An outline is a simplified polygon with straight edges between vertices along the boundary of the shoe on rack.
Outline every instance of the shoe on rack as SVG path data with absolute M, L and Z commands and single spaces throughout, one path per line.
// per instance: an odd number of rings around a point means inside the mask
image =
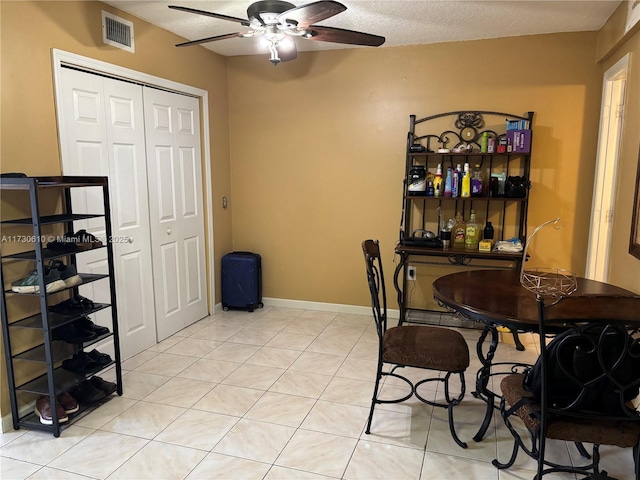
M 59 340 L 74 344 L 82 343 L 93 339 L 97 337 L 97 333 L 87 330 L 85 330 L 77 326 L 73 322 L 54 329 L 52 332 L 52 338 L 55 340 Z
M 107 334 L 110 332 L 109 328 L 103 326 L 97 325 L 93 322 L 92 322 L 90 318 L 85 316 L 73 322 L 77 326 L 82 329 L 96 333 L 98 336 Z
M 53 423 L 50 398 L 48 395 L 42 395 L 36 401 L 35 412 L 40 419 L 40 423 L 47 425 L 52 425 Z M 67 422 L 69 419 L 63 407 L 56 400 L 55 406 L 59 423 Z
M 83 351 L 78 351 L 69 359 L 62 360 L 62 368 L 73 373 L 80 374 L 90 374 L 96 372 L 104 366 L 91 358 Z
M 94 404 L 100 401 L 106 397 L 106 393 L 102 390 L 96 387 L 88 380 L 84 380 L 78 385 L 70 390 L 69 393 L 78 401 L 83 404 L 87 404 L 89 405 Z
M 117 384 L 112 382 L 107 381 L 97 376 L 95 376 L 90 379 L 91 384 L 95 387 L 102 391 L 106 396 L 110 395 L 117 390 Z
M 112 362 L 112 358 L 107 354 L 102 353 L 94 349 L 90 352 L 85 352 L 88 357 L 93 361 L 97 363 L 102 366 L 106 366 Z
M 72 264 L 66 265 L 60 260 L 55 260 L 50 263 L 50 268 L 58 270 L 61 279 L 64 281 L 66 288 L 76 286 L 82 283 L 82 278 L 77 273 L 76 267 Z
M 75 413 L 79 410 L 79 405 L 77 401 L 67 392 L 63 392 L 63 393 L 57 396 L 57 400 L 64 410 L 66 414 L 70 414 Z
M 68 232 L 61 237 L 53 241 L 47 243 L 47 248 L 51 250 L 62 252 L 72 252 L 77 249 L 76 240 L 72 232 Z
M 33 269 L 26 277 L 15 281 L 12 284 L 11 291 L 18 293 L 39 293 L 39 277 L 37 269 Z M 66 289 L 66 284 L 60 277 L 58 270 L 49 268 L 48 266 L 45 266 L 44 273 L 44 281 L 47 294 Z
M 83 248 L 97 248 L 102 246 L 104 244 L 99 239 L 90 233 L 83 229 L 76 232 L 74 236 L 76 240 L 76 246 Z

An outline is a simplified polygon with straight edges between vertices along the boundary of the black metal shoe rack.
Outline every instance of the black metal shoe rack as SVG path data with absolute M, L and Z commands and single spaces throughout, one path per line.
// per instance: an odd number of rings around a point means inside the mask
M 62 176 L 58 177 L 44 177 L 0 178 L 0 191 L 4 210 L 0 219 L 2 242 L 0 246 L 0 283 L 3 287 L 0 304 L 6 366 L 13 423 L 15 430 L 23 427 L 47 431 L 58 437 L 62 429 L 69 425 L 95 407 L 81 404 L 78 413 L 70 414 L 68 422 L 60 423 L 56 413 L 55 400 L 58 395 L 74 387 L 91 375 L 74 374 L 61 368 L 61 362 L 75 353 L 109 337 L 113 336 L 114 354 L 113 361 L 104 367 L 101 371 L 115 366 L 117 394 L 122 396 L 122 382 L 118 328 L 112 243 L 108 240 L 112 238 L 108 184 L 107 177 Z M 108 274 L 91 274 L 78 272 L 82 280 L 81 285 L 108 278 L 110 293 L 110 304 L 95 303 L 92 308 L 77 314 L 65 315 L 49 311 L 49 298 L 53 294 L 47 294 L 45 283 L 45 262 L 57 258 L 66 258 L 68 263 L 76 265 L 76 256 L 92 248 L 76 248 L 72 251 L 63 252 L 46 248 L 47 234 L 43 233 L 43 226 L 51 226 L 47 230 L 56 229 L 55 224 L 64 225 L 65 232 L 73 230 L 73 221 L 104 217 L 106 237 L 101 248 L 107 248 Z M 52 332 L 59 327 L 106 308 L 110 308 L 112 323 L 110 332 L 83 343 L 70 345 L 52 339 Z M 39 292 L 28 294 L 16 293 L 11 290 L 11 281 L 4 282 L 9 264 L 18 261 L 35 261 L 39 282 Z M 73 214 L 71 204 L 71 189 L 101 186 L 104 203 L 104 214 Z M 39 203 L 44 190 L 59 189 L 64 201 L 64 213 L 41 216 Z M 51 400 L 52 425 L 42 425 L 33 408 L 21 415 L 19 410 L 41 395 L 48 395 Z M 14 219 L 3 218 L 14 205 L 21 207 L 25 206 L 24 194 L 12 193 L 17 191 L 28 192 L 31 217 Z M 24 351 L 21 346 L 15 345 L 20 351 L 13 351 L 12 338 L 19 334 L 25 335 L 25 329 L 29 329 L 28 338 L 34 339 Z M 34 234 L 20 236 L 11 232 L 24 232 L 30 225 Z M 55 192 L 46 196 L 46 202 L 56 201 L 60 196 L 55 197 Z M 77 296 L 78 286 L 63 290 Z M 22 245 L 31 249 L 5 254 L 4 250 L 21 250 Z M 39 301 L 39 308 L 29 300 L 19 298 L 31 297 Z M 17 312 L 30 310 L 39 312 L 26 316 Z M 17 302 L 17 308 L 8 307 L 7 302 Z

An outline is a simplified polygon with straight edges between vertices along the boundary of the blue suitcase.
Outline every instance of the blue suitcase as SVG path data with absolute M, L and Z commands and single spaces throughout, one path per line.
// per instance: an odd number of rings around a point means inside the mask
M 252 312 L 257 308 L 263 308 L 262 297 L 262 282 L 261 259 L 260 254 L 249 252 L 233 252 L 223 256 L 222 261 L 221 279 L 222 301 L 223 310 L 227 311 L 231 309 L 244 310 Z

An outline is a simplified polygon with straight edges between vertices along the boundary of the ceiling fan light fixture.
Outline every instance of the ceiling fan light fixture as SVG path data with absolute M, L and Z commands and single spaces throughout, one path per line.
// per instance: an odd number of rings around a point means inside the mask
M 245 27 L 251 27 L 250 31 L 238 32 L 204 38 L 181 43 L 175 46 L 182 47 L 237 37 L 246 38 L 256 37 L 263 38 L 270 53 L 270 60 L 274 65 L 281 62 L 288 62 L 297 58 L 297 47 L 292 37 L 299 37 L 316 41 L 376 47 L 385 43 L 385 37 L 340 28 L 317 25 L 316 23 L 325 20 L 345 11 L 347 7 L 334 0 L 317 0 L 310 3 L 298 6 L 283 0 L 258 0 L 247 8 L 247 19 L 239 18 L 212 12 L 203 11 L 183 6 L 169 5 L 169 8 L 189 13 L 207 16 L 237 23 Z

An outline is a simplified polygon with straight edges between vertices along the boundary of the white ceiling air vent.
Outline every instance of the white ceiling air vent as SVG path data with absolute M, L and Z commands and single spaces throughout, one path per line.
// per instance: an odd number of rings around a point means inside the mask
M 108 12 L 102 11 L 102 25 L 103 43 L 132 52 L 134 52 L 134 46 L 133 23 Z

